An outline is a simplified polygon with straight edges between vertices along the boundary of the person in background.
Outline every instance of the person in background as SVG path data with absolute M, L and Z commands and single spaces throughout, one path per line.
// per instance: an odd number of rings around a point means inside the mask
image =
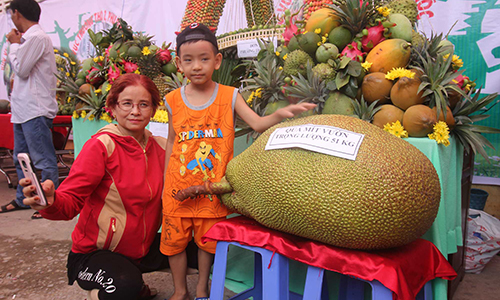
M 196 289 L 196 300 L 209 299 L 208 279 L 216 246 L 216 242 L 201 243 L 200 238 L 216 223 L 225 219 L 230 212 L 215 195 L 198 197 L 180 202 L 173 198 L 176 192 L 193 185 L 199 185 L 208 180 L 219 181 L 225 173 L 227 163 L 232 159 L 235 129 L 235 112 L 255 130 L 261 132 L 286 118 L 291 118 L 301 113 L 314 108 L 316 104 L 306 103 L 292 105 L 279 109 L 269 116 L 261 117 L 252 110 L 234 87 L 224 86 L 211 81 L 213 72 L 220 67 L 222 60 L 214 33 L 203 24 L 193 23 L 182 31 L 177 37 L 177 63 L 180 69 L 190 81 L 190 83 L 168 94 L 165 101 L 169 114 L 169 130 L 166 157 L 168 161 L 163 196 L 163 216 L 161 250 L 163 254 L 168 255 L 173 277 L 175 291 L 170 300 L 190 300 L 187 289 L 186 275 L 187 265 L 186 246 L 193 237 L 199 248 L 198 253 L 199 278 Z
M 12 70 L 15 75 L 13 89 L 11 96 L 11 119 L 14 131 L 14 152 L 13 158 L 16 168 L 18 179 L 25 178 L 17 158 L 17 153 L 28 153 L 36 169 L 41 170 L 42 181 L 49 179 L 57 186 L 59 177 L 56 154 L 53 144 L 51 128 L 58 109 L 57 101 L 55 96 L 56 82 L 56 64 L 51 40 L 38 23 L 41 12 L 39 4 L 33 0 L 12 0 L 7 9 L 13 22 L 17 29 L 13 29 L 6 36 L 10 44 L 10 50 L 8 56 L 11 64 Z M 0 213 L 15 211 L 21 209 L 29 209 L 30 207 L 23 204 L 22 186 L 18 185 L 16 199 L 1 207 Z M 36 212 L 32 215 L 32 219 L 41 218 L 40 213 Z
M 79 214 L 78 221 L 72 234 L 72 248 L 68 256 L 67 271 L 70 286 L 76 280 L 80 287 L 89 291 L 90 300 L 122 300 L 151 299 L 155 297 L 156 291 L 150 288 L 143 282 L 142 273 L 162 269 L 168 266 L 168 258 L 160 253 L 159 248 L 161 217 L 161 199 L 164 175 L 166 138 L 153 136 L 146 127 L 160 103 L 159 92 L 153 81 L 144 75 L 130 73 L 119 76 L 113 84 L 106 102 L 118 124 L 109 124 L 101 129 L 87 141 L 73 164 L 68 176 L 56 191 L 52 181 L 48 180 L 42 183 L 49 206 L 43 207 L 36 204 L 37 197 L 32 194 L 34 187 L 28 179 L 20 180 L 25 196 L 24 203 L 39 211 L 43 217 L 52 220 L 70 220 Z

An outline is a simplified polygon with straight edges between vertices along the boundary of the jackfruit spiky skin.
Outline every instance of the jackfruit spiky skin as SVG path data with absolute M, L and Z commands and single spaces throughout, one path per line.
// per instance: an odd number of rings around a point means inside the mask
M 222 194 L 222 201 L 229 208 L 251 218 L 268 227 L 310 239 L 345 248 L 370 250 L 391 248 L 407 244 L 423 235 L 431 226 L 436 216 L 440 200 L 440 185 L 438 176 L 432 164 L 426 156 L 411 144 L 386 132 L 371 124 L 353 117 L 337 115 L 316 115 L 278 124 L 266 131 L 248 148 L 229 163 L 226 172 L 226 178 L 233 188 L 233 193 Z M 295 148 L 275 150 L 263 150 L 273 129 L 303 124 L 318 124 L 338 127 L 365 135 L 355 161 Z
M 413 26 L 417 22 L 418 12 L 417 4 L 415 0 L 393 0 L 386 6 L 391 9 L 390 13 L 399 13 L 404 15 L 409 19 Z
M 299 73 L 305 76 L 307 72 L 307 65 L 308 61 L 313 67 L 314 63 L 311 57 L 307 53 L 302 50 L 298 49 L 293 51 L 288 54 L 286 59 L 284 63 L 283 71 L 286 76 L 294 75 L 295 77 Z

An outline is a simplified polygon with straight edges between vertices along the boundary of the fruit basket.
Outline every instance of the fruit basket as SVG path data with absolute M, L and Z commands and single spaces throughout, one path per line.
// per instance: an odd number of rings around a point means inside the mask
M 220 50 L 230 47 L 235 46 L 238 41 L 252 39 L 263 39 L 274 38 L 281 39 L 284 32 L 285 28 L 273 28 L 253 30 L 244 32 L 239 32 L 232 34 L 226 35 L 218 38 L 218 45 Z

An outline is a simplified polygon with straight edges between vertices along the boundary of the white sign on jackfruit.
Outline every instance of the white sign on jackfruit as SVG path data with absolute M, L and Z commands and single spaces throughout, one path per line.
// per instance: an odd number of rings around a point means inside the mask
M 364 137 L 363 134 L 358 133 L 331 126 L 309 124 L 297 126 L 278 128 L 272 133 L 266 145 L 265 150 L 270 150 L 292 148 L 296 147 L 325 154 L 351 160 L 355 160 Z

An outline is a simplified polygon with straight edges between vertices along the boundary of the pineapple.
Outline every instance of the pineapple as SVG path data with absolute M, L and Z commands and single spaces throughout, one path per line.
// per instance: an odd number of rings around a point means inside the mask
M 455 126 L 452 131 L 465 148 L 468 153 L 471 149 L 475 153 L 480 153 L 489 162 L 489 157 L 484 149 L 486 146 L 494 149 L 492 145 L 481 133 L 500 133 L 500 129 L 484 126 L 474 125 L 474 122 L 477 122 L 487 118 L 490 115 L 479 114 L 471 115 L 474 113 L 482 110 L 486 111 L 486 107 L 496 99 L 497 93 L 487 95 L 483 98 L 479 99 L 479 95 L 481 94 L 481 89 L 479 89 L 472 98 L 467 94 L 456 106 L 453 111 L 453 115 L 455 119 Z
M 378 104 L 379 100 L 377 100 L 373 102 L 368 106 L 367 102 L 364 99 L 362 95 L 360 100 L 352 99 L 352 103 L 354 108 L 354 116 L 357 117 L 362 120 L 370 122 L 372 121 L 374 116 L 381 108 L 381 106 L 375 107 Z
M 243 82 L 248 84 L 242 91 L 247 91 L 249 90 L 254 91 L 261 89 L 259 93 L 261 97 L 253 97 L 260 100 L 258 101 L 253 100 L 252 106 L 255 112 L 261 116 L 265 115 L 265 109 L 269 103 L 285 100 L 288 101 L 287 97 L 283 94 L 282 89 L 285 84 L 285 77 L 282 70 L 281 71 L 275 58 L 271 56 L 267 56 L 260 61 L 253 61 L 253 69 L 257 74 L 250 78 L 243 80 Z
M 322 111 L 324 107 L 326 99 L 328 99 L 330 90 L 326 86 L 326 81 L 321 80 L 320 76 L 314 73 L 312 66 L 309 62 L 307 65 L 307 78 L 299 73 L 298 76 L 292 76 L 292 77 L 296 84 L 294 85 L 286 86 L 285 89 L 291 97 L 296 97 L 300 99 L 300 102 L 311 102 L 317 104 L 317 106 L 314 110 L 318 113 Z
M 413 62 L 417 64 L 416 68 L 423 72 L 421 79 L 421 83 L 419 87 L 419 91 L 424 90 L 422 97 L 427 97 L 428 105 L 432 108 L 436 106 L 438 117 L 442 114 L 446 117 L 446 107 L 450 105 L 448 98 L 449 92 L 454 91 L 465 97 L 465 93 L 452 81 L 464 72 L 464 70 L 454 71 L 451 66 L 453 54 L 446 59 L 438 52 L 440 48 L 439 43 L 442 39 L 442 35 L 441 35 L 432 36 L 430 40 L 425 42 L 421 49 L 417 50 L 418 59 Z
M 377 0 L 371 1 L 365 0 L 334 0 L 332 5 L 328 5 L 340 19 L 339 20 L 340 24 L 343 25 L 350 30 L 353 36 L 357 35 L 359 33 L 369 25 L 375 24 L 375 19 L 379 17 L 379 15 L 376 9 L 383 0 Z
M 158 89 L 160 96 L 160 100 L 161 98 L 163 101 L 164 96 L 168 93 L 168 85 L 163 75 L 160 74 L 153 78 L 152 79 Z

